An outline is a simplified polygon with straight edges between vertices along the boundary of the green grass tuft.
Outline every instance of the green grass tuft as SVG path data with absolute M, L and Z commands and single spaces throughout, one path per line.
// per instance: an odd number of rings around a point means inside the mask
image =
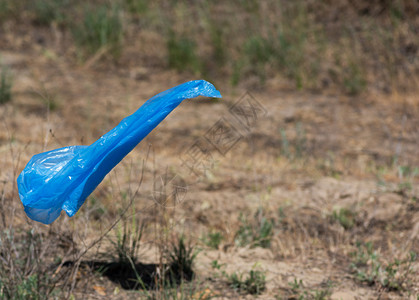
M 256 270 L 251 270 L 244 280 L 243 278 L 243 274 L 238 275 L 235 271 L 232 275 L 226 275 L 230 286 L 234 289 L 239 291 L 254 295 L 260 295 L 266 288 L 266 277 L 264 272 Z
M 144 223 L 139 222 L 138 218 L 136 218 L 134 206 L 133 207 L 133 215 L 129 218 L 123 218 L 116 228 L 116 241 L 111 241 L 115 249 L 117 256 L 118 263 L 123 264 L 134 265 L 139 262 L 138 256 L 144 229 L 145 227 Z
M 411 282 L 414 271 L 413 272 L 412 264 L 417 260 L 417 253 L 411 252 L 404 260 L 395 259 L 391 262 L 386 264 L 380 258 L 378 253 L 374 251 L 372 243 L 368 242 L 364 244 L 359 242 L 356 244 L 357 250 L 352 253 L 351 254 L 353 258 L 350 267 L 356 280 L 371 286 L 376 286 L 391 291 L 402 291 L 407 289 Z
M 181 236 L 178 240 L 177 244 L 173 242 L 171 249 L 167 253 L 167 260 L 169 261 L 171 282 L 177 282 L 185 280 L 189 281 L 193 279 L 194 277 L 193 265 L 195 260 L 198 253 L 192 245 L 187 245 L 183 236 Z
M 243 246 L 250 245 L 254 247 L 270 248 L 273 232 L 274 225 L 273 221 L 265 217 L 262 209 L 259 209 L 255 215 L 253 219 L 248 219 L 241 214 L 240 219 L 241 225 L 236 233 L 235 237 L 235 241 L 236 245 L 243 247 Z
M 177 35 L 175 32 L 171 31 L 168 38 L 167 42 L 168 58 L 168 63 L 169 67 L 175 69 L 179 71 L 191 71 L 196 73 L 200 73 L 202 69 L 202 66 L 199 58 L 197 54 L 197 46 L 196 42 L 192 39 L 186 36 L 182 35 Z
M 365 74 L 361 67 L 359 63 L 351 62 L 350 62 L 346 70 L 343 75 L 343 83 L 345 90 L 349 95 L 354 96 L 358 95 L 364 91 L 365 90 L 367 86 L 367 82 L 365 76 Z
M 146 0 L 124 0 L 124 5 L 130 13 L 137 14 L 141 14 L 146 13 L 149 7 L 149 2 Z
M 35 16 L 35 23 L 42 25 L 49 25 L 55 22 L 59 25 L 65 21 L 66 15 L 65 11 L 69 4 L 69 0 L 35 0 L 31 3 L 32 5 L 32 10 Z
M 1 71 L 0 76 L 0 104 L 4 104 L 10 101 L 11 101 L 12 97 L 11 90 L 13 82 L 12 83 L 12 78 L 10 72 L 8 68 L 4 67 Z
M 345 230 L 349 230 L 353 228 L 355 226 L 356 218 L 356 212 L 346 208 L 341 208 L 341 209 L 333 211 L 332 218 L 334 220 L 340 224 Z
M 82 56 L 86 57 L 94 54 L 100 50 L 111 53 L 115 58 L 120 55 L 123 47 L 124 29 L 122 18 L 122 11 L 119 5 L 115 4 L 111 5 L 102 5 L 97 7 L 87 6 L 84 12 L 83 20 L 79 23 L 74 23 L 72 32 L 76 44 L 82 52 Z
M 221 243 L 224 238 L 223 235 L 219 232 L 211 232 L 202 238 L 202 240 L 204 243 L 206 245 L 211 248 L 216 249 L 218 249 Z

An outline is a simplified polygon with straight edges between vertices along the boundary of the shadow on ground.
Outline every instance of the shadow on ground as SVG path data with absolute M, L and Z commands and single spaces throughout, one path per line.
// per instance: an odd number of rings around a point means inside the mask
M 80 268 L 88 268 L 95 272 L 98 272 L 113 282 L 119 284 L 123 289 L 130 290 L 134 290 L 145 289 L 149 290 L 156 289 L 161 282 L 160 276 L 161 272 L 161 266 L 158 264 L 147 264 L 139 263 L 135 264 L 135 268 L 128 262 L 116 262 L 96 261 L 93 260 L 89 261 L 84 261 L 80 262 Z M 182 280 L 191 281 L 194 275 L 193 272 L 180 273 L 175 266 L 169 265 L 163 265 L 163 269 L 165 270 L 165 278 L 164 282 L 170 285 L 181 282 Z M 75 261 L 68 261 L 63 264 L 64 267 L 70 267 L 74 265 Z

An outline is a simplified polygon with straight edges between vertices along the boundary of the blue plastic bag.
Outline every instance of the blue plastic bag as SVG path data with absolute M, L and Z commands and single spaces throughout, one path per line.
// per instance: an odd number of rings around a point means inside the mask
M 184 83 L 152 97 L 133 114 L 125 118 L 114 128 L 89 146 L 70 146 L 38 154 L 33 156 L 19 176 L 17 182 L 20 197 L 26 213 L 31 219 L 46 224 L 50 224 L 57 219 L 63 209 L 71 217 L 78 211 L 86 199 L 110 171 L 145 137 L 173 110 L 185 99 L 203 96 L 220 98 L 221 95 L 212 84 L 203 80 L 197 80 Z

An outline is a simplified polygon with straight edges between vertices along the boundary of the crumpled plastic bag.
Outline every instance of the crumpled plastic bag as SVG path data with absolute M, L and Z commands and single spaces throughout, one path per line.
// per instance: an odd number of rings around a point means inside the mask
M 45 224 L 50 224 L 57 219 L 63 209 L 71 218 L 78 211 L 87 198 L 110 171 L 145 137 L 173 110 L 184 100 L 202 95 L 203 96 L 220 98 L 222 94 L 210 83 L 203 80 L 195 80 L 180 85 L 163 92 L 151 98 L 133 114 L 125 118 L 114 128 L 89 146 L 70 146 L 38 154 L 33 156 L 17 179 L 17 184 L 20 198 L 23 204 L 25 211 L 29 218 Z

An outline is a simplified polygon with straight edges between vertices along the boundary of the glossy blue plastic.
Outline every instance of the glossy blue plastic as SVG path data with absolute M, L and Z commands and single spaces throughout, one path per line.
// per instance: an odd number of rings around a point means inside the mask
M 134 113 L 124 119 L 114 128 L 89 146 L 70 146 L 38 154 L 33 156 L 19 176 L 17 182 L 20 197 L 27 215 L 32 219 L 45 224 L 49 224 L 56 220 L 63 209 L 71 217 L 78 211 L 86 199 L 110 171 L 145 137 L 173 110 L 184 100 L 202 95 L 203 96 L 220 98 L 221 95 L 212 84 L 203 80 L 194 80 L 174 87 L 151 98 Z

